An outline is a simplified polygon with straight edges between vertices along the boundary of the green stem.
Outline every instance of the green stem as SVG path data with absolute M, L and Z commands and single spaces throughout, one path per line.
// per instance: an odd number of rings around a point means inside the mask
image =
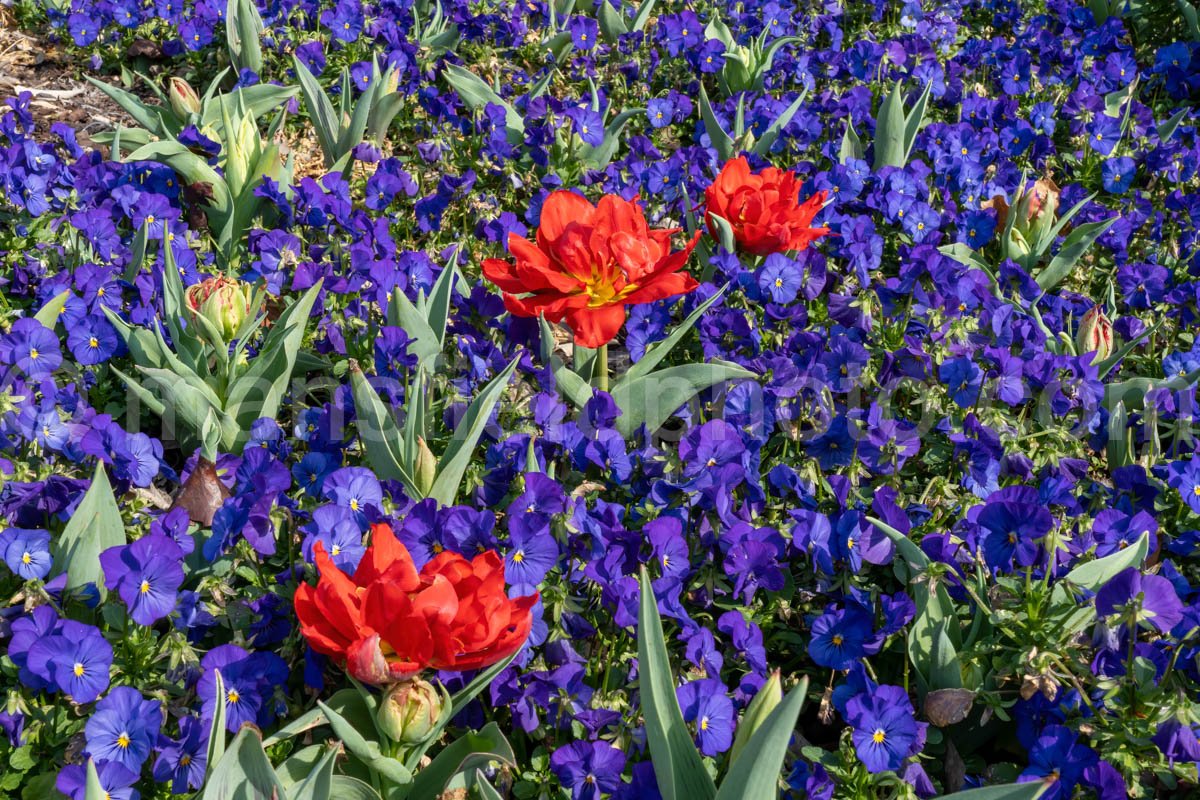
M 596 358 L 595 374 L 596 388 L 605 392 L 609 392 L 609 375 L 608 352 L 608 345 L 607 343 L 599 347 Z

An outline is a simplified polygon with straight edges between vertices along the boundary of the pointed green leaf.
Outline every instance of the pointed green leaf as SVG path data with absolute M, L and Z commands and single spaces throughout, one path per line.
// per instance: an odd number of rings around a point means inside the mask
M 211 776 L 216 766 L 223 758 L 226 747 L 226 704 L 224 683 L 220 670 L 216 669 L 214 673 L 214 695 L 215 700 L 213 717 L 210 723 L 207 747 L 206 776 Z
M 467 106 L 473 110 L 482 110 L 487 104 L 496 104 L 505 108 L 508 139 L 510 144 L 520 144 L 524 135 L 524 122 L 522 116 L 506 101 L 502 98 L 482 79 L 465 68 L 452 64 L 447 64 L 442 73 Z
M 788 694 L 751 738 L 745 751 L 732 765 L 716 795 L 717 800 L 774 800 L 778 797 L 781 774 L 788 748 L 807 692 L 808 680 L 806 675 Z
M 214 768 L 201 796 L 201 800 L 266 800 L 270 798 L 285 798 L 287 794 L 270 764 L 257 729 L 249 726 L 242 728 Z
M 1135 543 L 1109 555 L 1080 565 L 1071 570 L 1062 580 L 1072 586 L 1093 592 L 1097 591 L 1106 583 L 1118 574 L 1128 568 L 1141 566 L 1147 557 L 1149 549 L 1149 534 L 1143 533 Z
M 1192 111 L 1191 107 L 1185 105 L 1163 123 L 1156 126 L 1157 134 L 1160 142 L 1165 142 L 1169 141 L 1185 117 Z
M 616 385 L 619 386 L 628 381 L 635 380 L 649 375 L 660 362 L 670 354 L 683 338 L 695 325 L 707 310 L 723 297 L 729 285 L 725 285 L 721 287 L 695 309 L 679 324 L 675 326 L 670 335 L 661 341 L 651 345 L 642 357 L 628 369 Z
M 516 758 L 511 746 L 495 722 L 490 722 L 478 732 L 469 732 L 442 749 L 430 763 L 420 769 L 412 785 L 412 795 L 416 797 L 440 797 L 453 777 L 462 772 L 470 771 L 493 762 L 515 767 Z
M 808 91 L 806 87 L 796 98 L 763 133 L 753 145 L 752 152 L 764 157 L 769 151 L 781 132 L 792 119 L 807 98 Z
M 942 796 L 935 800 L 1035 800 L 1047 790 L 1047 784 L 1038 781 L 1024 783 L 985 787 L 973 789 Z
M 503 393 L 519 361 L 519 357 L 513 359 L 505 369 L 488 383 L 468 407 L 453 436 L 439 460 L 437 476 L 429 495 L 444 507 L 454 505 L 464 475 L 479 439 Z
M 389 408 L 370 385 L 358 364 L 352 360 L 349 371 L 356 414 L 356 427 L 370 466 L 384 480 L 402 480 L 407 492 L 414 497 L 419 497 L 420 493 L 403 460 L 403 437 Z
M 621 35 L 628 33 L 628 28 L 622 12 L 614 8 L 608 0 L 601 0 L 597 16 L 601 33 L 610 44 L 615 44 Z
M 384 755 L 376 742 L 367 740 L 354 724 L 319 700 L 317 705 L 323 712 L 335 734 L 341 740 L 347 751 L 390 780 L 400 784 L 407 784 L 413 781 L 413 774 L 397 759 Z
M 1044 270 L 1038 273 L 1036 280 L 1039 287 L 1045 292 L 1051 291 L 1069 275 L 1087 249 L 1119 219 L 1114 217 L 1107 220 L 1079 225 L 1066 237 L 1061 248 Z
M 444 335 L 444 326 L 440 334 L 431 327 L 425 316 L 397 286 L 393 291 L 388 305 L 387 316 L 388 324 L 402 328 L 410 339 L 408 348 L 413 355 L 417 356 L 419 365 L 428 365 L 442 353 L 442 339 Z
M 647 738 L 659 790 L 665 800 L 714 800 L 717 791 L 692 740 L 678 704 L 672 668 L 670 663 L 656 601 L 649 575 L 643 565 L 640 576 L 638 635 L 639 688 Z
M 644 424 L 650 433 L 657 431 L 673 413 L 700 392 L 715 385 L 730 381 L 757 378 L 753 372 L 730 362 L 714 360 L 707 362 L 668 367 L 630 381 L 623 381 L 612 389 L 612 397 L 623 413 L 615 422 L 618 429 L 627 440 Z
M 329 746 L 324 749 L 324 754 L 306 777 L 288 792 L 287 800 L 331 800 L 332 796 L 333 772 L 339 749 L 335 746 Z
M 104 788 L 98 776 L 97 769 L 93 760 L 88 758 L 86 764 L 85 791 L 84 800 L 108 800 L 109 794 Z
M 883 166 L 903 167 L 905 159 L 906 114 L 904 110 L 902 85 L 898 80 L 885 98 L 878 113 L 874 142 L 874 170 L 879 171 Z
M 61 292 L 49 300 L 33 317 L 47 329 L 54 330 L 60 316 L 65 308 L 66 301 L 71 295 L 70 289 L 66 289 Z
M 702 120 L 713 147 L 722 161 L 726 161 L 735 156 L 733 138 L 724 130 L 716 116 L 702 84 L 700 90 L 699 106 Z
M 55 574 L 67 573 L 67 588 L 78 588 L 90 584 L 95 584 L 102 600 L 106 595 L 99 555 L 108 548 L 126 544 L 124 523 L 103 463 L 97 461 L 90 486 L 55 543 Z
M 330 168 L 341 154 L 338 148 L 338 142 L 341 136 L 341 122 L 328 96 L 307 67 L 297 58 L 293 56 L 294 67 L 298 78 L 300 90 L 311 122 L 323 154 L 326 168 Z
M 841 145 L 839 151 L 839 163 L 845 165 L 851 158 L 856 159 L 863 159 L 865 154 L 863 145 L 860 138 L 854 129 L 852 119 L 848 118 Z
M 652 15 L 657 0 L 641 0 L 631 26 L 630 30 L 634 32 L 643 32 Z
M 920 127 L 924 120 L 932 86 L 932 82 L 928 82 L 919 96 L 912 110 L 906 115 L 904 129 L 904 147 L 902 163 L 897 166 L 903 166 L 909 160 Z

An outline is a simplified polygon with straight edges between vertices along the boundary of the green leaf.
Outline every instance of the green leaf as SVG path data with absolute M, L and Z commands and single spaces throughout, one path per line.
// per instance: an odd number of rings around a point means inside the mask
M 54 561 L 56 574 L 67 573 L 67 588 L 76 588 L 95 583 L 102 600 L 106 595 L 99 555 L 108 548 L 126 544 L 125 527 L 106 472 L 102 462 L 97 462 L 90 485 L 56 542 Z
M 798 717 L 806 697 L 809 679 L 805 676 L 788 694 L 751 738 L 746 750 L 732 765 L 716 795 L 717 800 L 773 800 L 777 798 L 781 772 Z
M 332 792 L 333 771 L 339 748 L 335 746 L 330 746 L 325 749 L 324 755 L 304 780 L 295 786 L 287 795 L 287 800 L 329 800 L 333 797 Z
M 1036 282 L 1043 292 L 1050 291 L 1069 275 L 1085 251 L 1118 220 L 1118 216 L 1107 220 L 1079 225 L 1066 237 L 1061 248 L 1044 270 L 1036 276 Z
M 458 273 L 456 256 L 452 262 L 445 267 L 432 287 L 425 308 L 425 318 L 431 331 L 434 335 L 439 353 L 443 350 L 451 300 L 453 291 Z
M 705 363 L 686 364 L 665 368 L 629 381 L 623 380 L 612 389 L 612 397 L 622 411 L 616 422 L 616 427 L 627 440 L 643 425 L 652 433 L 658 430 L 669 417 L 698 393 L 715 385 L 731 381 L 757 378 L 754 373 L 736 364 L 715 359 Z
M 261 83 L 251 86 L 241 87 L 222 95 L 214 102 L 203 102 L 201 112 L 201 128 L 210 127 L 221 136 L 225 136 L 221 108 L 226 103 L 231 107 L 239 109 L 256 120 L 278 108 L 297 93 L 297 86 L 279 86 L 269 83 Z
M 931 690 L 955 688 L 963 688 L 962 675 L 957 651 L 948 634 L 949 625 L 957 625 L 956 619 L 944 620 L 936 627 L 933 639 L 933 647 L 929 662 L 929 684 Z
M 323 284 L 323 279 L 319 279 L 300 299 L 288 307 L 279 317 L 246 370 L 230 386 L 225 410 L 237 423 L 236 441 L 224 441 L 226 447 L 243 444 L 248 437 L 251 424 L 261 417 L 275 418 L 291 377 L 298 352 L 303 343 L 313 306 Z
M 1106 453 L 1110 469 L 1115 469 L 1133 464 L 1133 460 L 1130 456 L 1130 432 L 1128 428 L 1128 415 L 1124 403 L 1118 402 L 1111 412 L 1108 424 L 1108 438 Z
M 100 781 L 94 761 L 89 757 L 86 764 L 85 793 L 85 800 L 108 800 L 109 796 Z
M 1115 352 L 1107 358 L 1097 364 L 1098 377 L 1102 380 L 1131 352 L 1143 341 L 1154 333 L 1166 321 L 1161 319 L 1155 324 L 1144 329 L 1140 334 L 1124 344 Z
M 311 122 L 323 154 L 326 168 L 330 168 L 341 154 L 338 149 L 338 142 L 341 136 L 341 121 L 328 96 L 309 70 L 297 57 L 293 56 L 294 67 L 298 78 L 300 90 Z
M 291 753 L 284 761 L 275 768 L 276 774 L 282 784 L 288 789 L 289 793 L 295 791 L 297 786 L 305 781 L 325 755 L 326 747 L 320 744 L 315 744 L 300 749 Z M 264 739 L 264 747 L 268 746 Z
M 249 69 L 258 74 L 262 73 L 261 35 L 264 29 L 263 22 L 253 0 L 228 0 L 226 11 L 226 34 L 227 46 L 231 62 L 239 69 Z
M 906 116 L 904 128 L 904 143 L 903 160 L 898 166 L 903 166 L 910 157 L 918 133 L 924 119 L 932 87 L 932 81 L 926 83 L 913 108 Z
M 601 33 L 610 44 L 615 44 L 621 35 L 628 33 L 628 29 L 625 18 L 622 12 L 614 8 L 608 0 L 601 0 L 598 12 L 598 22 Z
M 286 791 L 276 775 L 265 753 L 260 735 L 255 728 L 247 726 L 241 729 L 230 746 L 213 769 L 201 796 L 201 800 L 264 800 L 287 797 Z
M 713 800 L 716 796 L 716 788 L 692 740 L 677 701 L 672 668 L 669 659 L 657 605 L 649 575 L 643 565 L 641 569 L 638 632 L 639 686 L 647 739 L 659 789 L 665 800 Z
M 782 686 L 779 672 L 775 671 L 757 692 L 745 710 L 737 726 L 737 734 L 729 755 L 731 765 L 736 763 L 740 755 L 751 741 L 751 737 L 760 729 L 783 700 Z
M 70 290 L 66 289 L 61 292 L 49 300 L 33 317 L 47 329 L 54 330 L 57 322 L 65 307 L 65 303 L 71 295 Z
M 399 761 L 383 754 L 376 742 L 367 740 L 352 723 L 325 704 L 318 700 L 318 705 L 324 713 L 335 735 L 340 739 L 347 750 L 373 770 L 399 784 L 407 784 L 412 782 L 413 778 L 412 772 Z
M 1083 564 L 1072 569 L 1056 586 L 1056 590 L 1065 582 L 1070 586 L 1095 592 L 1115 576 L 1126 569 L 1143 565 L 1149 550 L 1149 534 L 1143 533 L 1135 543 L 1109 555 Z M 1066 599 L 1065 586 L 1063 592 L 1055 592 L 1059 599 Z
M 802 106 L 807 97 L 808 91 L 807 86 L 787 108 L 777 117 L 752 146 L 752 152 L 761 156 L 766 156 L 772 146 L 782 131 Z
M 882 103 L 878 115 L 874 143 L 874 170 L 879 171 L 883 166 L 903 167 L 905 159 L 905 150 L 906 118 L 903 106 L 903 95 L 901 83 L 897 81 Z
M 429 495 L 442 505 L 449 506 L 454 504 L 466 469 L 470 462 L 479 439 L 504 391 L 520 359 L 517 357 L 481 391 L 471 403 L 455 430 L 452 438 L 439 459 L 437 476 Z
M 327 705 L 362 728 L 372 729 L 374 725 L 372 712 L 366 705 L 357 689 L 353 688 L 344 688 L 334 693 L 327 701 Z M 268 747 L 329 723 L 320 708 L 313 708 L 295 719 L 264 740 L 264 746 Z
M 1160 142 L 1165 142 L 1169 141 L 1185 117 L 1192 111 L 1191 107 L 1186 105 L 1161 124 L 1156 126 L 1157 134 Z
M 644 30 L 650 19 L 657 0 L 641 0 L 637 11 L 634 17 L 630 30 L 634 32 L 640 32 Z
M 520 113 L 501 97 L 482 79 L 463 67 L 451 64 L 447 64 L 442 73 L 467 106 L 473 110 L 479 111 L 489 104 L 497 104 L 505 109 L 507 137 L 510 144 L 519 144 L 523 141 L 524 131 L 524 123 Z
M 736 253 L 736 239 L 731 224 L 723 217 L 710 211 L 706 216 L 709 223 L 718 230 L 716 237 L 722 248 L 729 253 Z
M 929 567 L 931 563 L 929 558 L 916 542 L 912 541 L 903 533 L 875 517 L 867 516 L 866 520 L 884 532 L 896 545 L 897 553 L 904 558 L 910 571 L 914 574 Z
M 207 748 L 206 775 L 211 777 L 216 766 L 223 758 L 226 747 L 226 706 L 224 682 L 220 670 L 216 669 L 214 673 L 214 713 L 210 725 Z
M 720 288 L 688 315 L 679 325 L 675 326 L 670 335 L 661 341 L 652 345 L 638 361 L 631 366 L 617 383 L 618 386 L 627 381 L 639 379 L 650 374 L 659 363 L 670 354 L 683 338 L 695 325 L 707 310 L 723 297 L 729 285 L 727 285 Z
M 726 161 L 735 156 L 733 138 L 724 130 L 715 114 L 703 85 L 701 85 L 699 103 L 700 112 L 703 123 L 712 145 L 722 161 Z
M 441 355 L 444 326 L 441 335 L 432 328 L 426 318 L 403 292 L 400 288 L 396 286 L 392 293 L 387 312 L 388 324 L 402 328 L 410 339 L 408 350 L 418 358 L 418 365 L 426 365 Z
M 839 151 L 839 163 L 845 165 L 851 158 L 856 159 L 863 159 L 865 154 L 864 147 L 860 138 L 854 129 L 852 119 L 848 118 L 846 126 Z
M 85 79 L 99 89 L 127 113 L 143 128 L 156 135 L 164 135 L 159 114 L 164 111 L 170 113 L 169 109 L 151 106 L 141 102 L 134 94 L 85 74 Z
M 481 800 L 505 800 L 500 794 L 491 784 L 481 770 L 476 770 L 476 786 L 479 792 Z
M 610 163 L 621 141 L 621 134 L 628 122 L 636 116 L 644 114 L 646 109 L 638 108 L 624 110 L 616 116 L 606 127 L 605 135 L 601 145 L 594 147 L 585 145 L 581 154 L 583 160 L 588 167 L 595 170 L 602 170 Z
M 469 732 L 441 750 L 433 760 L 419 771 L 412 787 L 412 795 L 416 797 L 439 797 L 453 777 L 460 773 L 482 767 L 492 762 L 499 762 L 509 766 L 515 766 L 516 758 L 511 746 L 495 722 L 491 722 L 478 732 Z
M 403 438 L 389 408 L 370 385 L 357 362 L 351 361 L 349 370 L 356 415 L 356 426 L 370 465 L 380 478 L 401 480 L 404 484 L 406 491 L 414 497 L 419 497 L 420 493 L 403 460 Z
M 936 800 L 1035 800 L 1045 792 L 1048 785 L 1042 782 L 1034 781 L 1033 782 L 985 787 L 973 789 L 942 796 Z

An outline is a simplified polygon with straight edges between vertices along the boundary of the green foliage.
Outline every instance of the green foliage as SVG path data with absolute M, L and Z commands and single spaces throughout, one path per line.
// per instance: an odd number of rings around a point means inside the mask
M 67 573 L 67 588 L 77 588 L 95 583 L 102 599 L 106 595 L 99 555 L 106 549 L 126 543 L 125 526 L 103 463 L 97 461 L 90 486 L 56 543 L 55 564 L 58 571 Z
M 343 69 L 340 82 L 339 103 L 337 107 L 304 64 L 298 58 L 292 57 L 302 95 L 328 171 L 345 173 L 352 165 L 354 148 L 366 139 L 378 143 L 383 141 L 392 122 L 403 106 L 403 96 L 396 90 L 398 78 L 394 66 L 381 74 L 377 58 L 373 60 L 371 82 L 356 100 L 351 101 L 351 76 L 348 68 Z

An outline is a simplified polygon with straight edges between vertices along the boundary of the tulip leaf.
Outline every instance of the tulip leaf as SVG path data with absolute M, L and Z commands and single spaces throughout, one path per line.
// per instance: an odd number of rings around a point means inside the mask
M 260 346 L 258 354 L 230 387 L 225 409 L 237 424 L 236 444 L 243 444 L 248 437 L 251 424 L 262 417 L 275 418 L 291 377 L 298 352 L 301 348 L 310 319 L 312 309 L 323 285 L 323 279 L 319 279 L 301 298 L 289 306 L 278 318 Z M 225 446 L 231 446 L 234 442 L 225 441 Z
M 101 91 L 119 106 L 143 128 L 153 134 L 160 135 L 164 134 L 159 113 L 160 109 L 144 103 L 131 93 L 85 74 L 84 78 Z
M 262 74 L 262 60 L 261 37 L 265 26 L 253 0 L 228 0 L 226 10 L 226 40 L 231 63 L 240 70 L 248 69 L 257 74 Z
M 947 632 L 951 624 L 957 625 L 956 620 L 945 620 L 937 626 L 933 638 L 933 647 L 929 661 L 929 685 L 930 690 L 961 688 L 963 685 L 958 653 Z
M 628 369 L 617 384 L 618 387 L 625 382 L 642 378 L 650 374 L 659 363 L 670 354 L 683 338 L 695 325 L 707 310 L 723 297 L 729 285 L 727 285 L 718 289 L 707 299 L 695 308 L 665 339 L 650 346 L 642 357 Z
M 1156 131 L 1160 142 L 1165 142 L 1169 141 L 1183 120 L 1193 109 L 1185 104 L 1182 108 L 1161 124 L 1156 125 Z
M 595 170 L 602 170 L 610 163 L 620 143 L 621 133 L 629 121 L 635 117 L 645 113 L 645 109 L 639 108 L 625 109 L 611 121 L 606 128 L 602 143 L 596 147 L 585 146 L 582 151 L 581 157 L 588 167 Z
M 1035 800 L 1047 790 L 1048 784 L 1039 781 L 977 788 L 941 796 L 935 800 Z
M 200 798 L 204 800 L 258 800 L 271 797 L 284 798 L 287 793 L 267 758 L 259 732 L 250 725 L 241 729 L 229 747 L 214 766 Z
M 434 335 L 439 353 L 443 351 L 451 301 L 458 274 L 458 258 L 457 253 L 451 263 L 447 264 L 432 287 L 425 304 L 424 315 L 430 329 Z
M 521 144 L 524 136 L 524 122 L 520 113 L 501 97 L 481 78 L 463 67 L 447 63 L 442 74 L 455 90 L 466 105 L 473 110 L 481 111 L 489 104 L 499 105 L 505 110 L 507 138 L 510 144 Z
M 1043 229 L 1036 242 L 1029 243 L 1033 246 L 1033 254 L 1038 261 L 1044 255 L 1051 245 L 1076 215 L 1081 212 L 1084 207 L 1096 197 L 1099 193 L 1092 193 L 1079 201 L 1064 214 L 1059 215 L 1055 224 L 1051 227 Z M 1009 213 L 1007 218 L 1006 227 L 1009 231 L 1014 224 L 1017 214 Z M 1020 186 L 1024 187 L 1025 177 L 1023 172 Z
M 1035 279 L 1039 287 L 1045 292 L 1051 291 L 1070 274 L 1078 261 L 1087 249 L 1117 221 L 1117 216 L 1107 220 L 1079 225 L 1066 237 L 1061 248 L 1043 271 L 1039 272 Z
M 731 225 L 727 219 L 709 210 L 706 215 L 706 219 L 710 226 L 716 228 L 716 239 L 727 253 L 736 253 L 736 240 Z
M 275 769 L 276 774 L 280 781 L 289 791 L 289 795 L 296 791 L 296 787 L 303 782 L 314 770 L 321 761 L 327 748 L 319 744 L 313 744 L 293 752 L 281 763 Z M 264 747 L 268 746 L 264 739 Z
M 134 379 L 115 367 L 109 368 L 122 380 L 133 394 L 135 399 L 145 404 L 155 415 L 163 416 L 166 410 L 166 406 L 156 395 L 137 383 Z M 135 418 L 136 410 L 133 404 L 127 400 L 125 413 L 128 419 Z
M 724 130 L 716 116 L 703 85 L 700 85 L 699 107 L 702 120 L 712 146 L 716 151 L 719 158 L 723 161 L 727 161 L 735 155 L 733 138 Z
M 444 506 L 454 505 L 466 469 L 470 462 L 479 439 L 504 391 L 520 359 L 517 357 L 483 389 L 469 405 L 452 438 L 439 460 L 436 480 L 428 495 Z
M 913 108 L 906 116 L 904 130 L 904 142 L 903 161 L 897 166 L 904 166 L 910 157 L 919 131 L 924 119 L 932 87 L 932 81 L 926 83 Z
M 730 765 L 735 764 L 741 754 L 749 744 L 754 733 L 766 722 L 770 715 L 783 700 L 782 688 L 778 670 L 760 688 L 746 708 L 738 725 L 735 739 L 729 755 Z M 807 676 L 801 680 L 807 682 Z
M 75 588 L 95 584 L 102 600 L 106 594 L 99 557 L 105 549 L 126 544 L 126 536 L 124 523 L 103 463 L 98 461 L 94 469 L 92 480 L 77 508 L 68 521 L 55 546 L 54 563 L 58 573 L 67 573 L 67 588 Z
M 647 738 L 659 790 L 665 800 L 714 800 L 717 791 L 692 740 L 678 704 L 671 666 L 653 588 L 647 571 L 643 565 L 640 574 L 638 637 L 639 690 Z
M 903 533 L 893 527 L 874 517 L 867 516 L 865 520 L 878 528 L 893 541 L 896 546 L 896 551 L 904 558 L 909 570 L 914 574 L 929 567 L 931 563 L 930 559 L 920 547 Z
M 787 695 L 751 737 L 744 753 L 733 762 L 716 795 L 717 800 L 775 800 L 778 796 L 780 775 L 799 714 L 806 698 L 808 680 L 806 675 Z
M 885 166 L 901 167 L 904 163 L 905 131 L 906 121 L 903 105 L 902 83 L 898 80 L 885 98 L 878 113 L 874 142 L 874 170 L 878 171 Z
M 297 57 L 293 56 L 294 65 L 303 99 L 324 157 L 326 168 L 331 167 L 339 154 L 337 147 L 341 131 L 340 119 L 328 96 L 307 67 Z
M 34 319 L 50 330 L 54 330 L 57 322 L 63 311 L 67 300 L 70 296 L 70 290 L 66 289 L 53 297 L 34 315 Z
M 844 165 L 851 159 L 862 159 L 864 156 L 864 148 L 860 138 L 854 129 L 852 118 L 847 118 L 846 129 L 843 136 L 839 151 L 839 163 Z
M 400 480 L 412 497 L 419 497 L 420 493 L 403 460 L 403 438 L 389 407 L 385 405 L 356 362 L 352 361 L 349 368 L 352 394 L 356 413 L 356 427 L 368 461 L 379 477 L 385 480 Z
M 165 322 L 171 338 L 175 353 L 198 375 L 202 371 L 207 369 L 207 360 L 203 345 L 197 336 L 186 327 L 188 310 L 186 295 L 174 253 L 165 238 L 160 249 L 162 257 L 162 267 L 161 280 L 163 288 L 163 305 Z
M 622 411 L 616 422 L 616 427 L 627 440 L 644 424 L 650 433 L 657 431 L 677 410 L 703 390 L 728 381 L 757 378 L 754 373 L 736 364 L 715 359 L 708 362 L 680 365 L 665 368 L 629 381 L 622 381 L 612 389 L 612 397 Z
M 256 120 L 277 108 L 292 98 L 297 92 L 297 86 L 280 86 L 269 83 L 261 83 L 250 86 L 240 87 L 222 95 L 217 102 L 208 102 L 208 98 L 202 103 L 200 128 L 211 127 L 220 135 L 224 136 L 224 126 L 220 108 L 226 103 Z M 212 82 L 214 86 L 219 85 L 219 77 Z
M 328 746 L 324 748 L 324 753 L 303 779 L 299 782 L 288 792 L 287 800 L 329 800 L 332 796 L 333 772 L 339 750 L 338 746 Z
M 86 764 L 85 787 L 84 800 L 108 800 L 109 794 L 104 788 L 99 778 L 96 766 L 92 758 L 88 757 Z
M 360 729 L 374 730 L 374 725 L 371 710 L 367 707 L 358 690 L 354 688 L 344 688 L 334 693 L 325 704 L 350 720 Z M 295 719 L 264 740 L 264 746 L 268 747 L 329 723 L 321 708 L 313 708 Z
M 409 338 L 408 350 L 417 357 L 419 365 L 425 365 L 442 354 L 442 338 L 444 334 L 444 326 L 441 335 L 433 329 L 427 319 L 397 286 L 392 293 L 387 311 L 388 324 L 402 328 Z
M 354 724 L 319 700 L 318 706 L 324 714 L 334 732 L 348 751 L 374 771 L 399 784 L 407 784 L 413 781 L 413 773 L 396 759 L 383 754 L 378 744 L 365 738 Z
M 808 90 L 806 86 L 795 99 L 774 121 L 763 133 L 753 145 L 752 150 L 756 155 L 764 156 L 768 153 L 781 132 L 791 121 L 806 99 L 808 94 Z
M 1149 551 L 1149 533 L 1143 533 L 1133 545 L 1128 546 L 1109 555 L 1080 565 L 1068 572 L 1055 587 L 1054 600 L 1069 600 L 1067 586 L 1095 592 L 1119 573 L 1131 567 L 1137 567 L 1144 563 Z
M 637 11 L 631 25 L 630 30 L 634 32 L 643 32 L 650 20 L 657 0 L 641 0 Z
M 477 769 L 475 785 L 477 787 L 481 800 L 505 800 L 502 796 L 491 784 L 481 770 Z
M 339 774 L 335 774 L 332 779 L 332 787 L 329 796 L 330 800 L 380 800 L 380 795 L 376 790 L 363 781 L 353 777 Z
M 516 765 L 516 757 L 511 746 L 495 722 L 490 722 L 478 732 L 469 732 L 442 749 L 430 763 L 421 768 L 412 784 L 411 795 L 415 797 L 439 797 L 453 778 L 460 773 L 473 770 L 496 761 L 511 767 Z
M 224 756 L 226 745 L 226 707 L 224 681 L 219 669 L 215 669 L 214 674 L 214 714 L 210 723 L 207 743 L 206 776 L 211 776 L 214 769 Z
M 597 14 L 600 31 L 610 44 L 615 44 L 621 35 L 628 33 L 628 27 L 623 13 L 614 7 L 609 0 L 601 0 Z
M 212 194 L 204 208 L 210 219 L 219 223 L 213 227 L 221 227 L 232 212 L 232 198 L 225 180 L 206 160 L 196 155 L 180 142 L 171 140 L 161 140 L 147 143 L 125 156 L 124 161 L 128 163 L 139 161 L 157 161 L 165 164 L 180 174 L 188 185 L 200 184 L 211 189 Z
M 1115 469 L 1133 464 L 1133 460 L 1130 456 L 1132 431 L 1128 430 L 1128 414 L 1123 402 L 1118 402 L 1110 413 L 1107 429 L 1108 435 L 1106 454 L 1110 469 Z

